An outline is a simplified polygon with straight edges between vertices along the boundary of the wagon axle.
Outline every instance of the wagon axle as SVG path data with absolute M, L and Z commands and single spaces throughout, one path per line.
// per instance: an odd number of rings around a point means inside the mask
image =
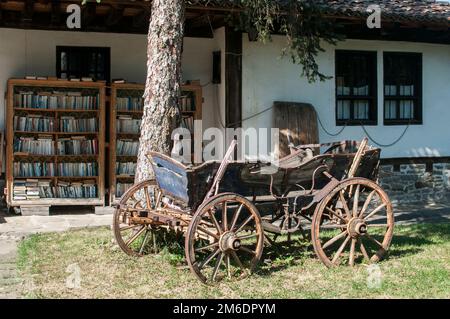
M 227 251 L 232 250 L 236 251 L 240 249 L 241 245 L 241 240 L 236 236 L 234 232 L 226 232 L 220 237 L 219 242 L 219 246 L 222 251 Z
M 360 236 L 364 236 L 367 232 L 367 225 L 365 221 L 363 219 L 359 218 L 354 218 L 349 221 L 347 228 L 348 233 L 349 233 L 352 238 L 356 238 Z

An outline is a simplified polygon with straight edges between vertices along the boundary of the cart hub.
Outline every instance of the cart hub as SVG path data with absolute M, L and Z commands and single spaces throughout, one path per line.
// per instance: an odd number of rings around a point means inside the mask
M 226 232 L 220 237 L 219 246 L 222 251 L 233 250 L 239 250 L 241 246 L 241 240 L 232 232 Z
M 347 229 L 351 237 L 354 238 L 365 235 L 367 232 L 367 225 L 363 219 L 359 218 L 354 218 L 349 221 Z

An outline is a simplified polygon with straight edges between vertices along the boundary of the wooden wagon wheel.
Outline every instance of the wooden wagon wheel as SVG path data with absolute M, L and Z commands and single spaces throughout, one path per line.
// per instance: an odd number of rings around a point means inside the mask
M 373 181 L 363 178 L 352 178 L 343 181 L 317 205 L 313 218 L 311 232 L 314 249 L 320 260 L 328 267 L 338 265 L 343 261 L 352 266 L 357 262 L 377 262 L 384 256 L 390 245 L 393 236 L 394 220 L 392 206 L 385 192 Z
M 243 278 L 250 274 L 254 269 L 262 255 L 264 235 L 259 213 L 254 205 L 247 199 L 239 195 L 231 193 L 223 193 L 215 196 L 199 207 L 194 215 L 187 232 L 185 243 L 186 258 L 191 271 L 204 283 L 211 283 L 219 281 L 224 278 Z
M 120 248 L 126 253 L 131 256 L 135 256 L 139 257 L 149 253 L 152 249 L 156 251 L 156 237 L 154 233 L 154 228 L 148 224 L 137 224 L 129 221 L 130 214 L 130 210 L 136 209 L 143 210 L 154 209 L 158 189 L 155 180 L 146 180 L 133 186 L 124 193 L 114 213 L 113 220 L 113 230 L 116 241 Z

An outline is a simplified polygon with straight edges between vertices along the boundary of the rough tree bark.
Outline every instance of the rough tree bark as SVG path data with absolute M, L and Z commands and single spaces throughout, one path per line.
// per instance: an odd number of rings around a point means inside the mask
M 148 37 L 147 60 L 147 76 L 144 97 L 144 112 L 142 120 L 140 141 L 135 178 L 135 183 L 153 177 L 153 172 L 149 161 L 146 155 L 149 151 L 156 151 L 170 155 L 171 145 L 171 132 L 177 125 L 179 121 L 178 100 L 180 94 L 181 72 L 181 56 L 183 39 L 185 7 L 184 0 L 153 0 Z

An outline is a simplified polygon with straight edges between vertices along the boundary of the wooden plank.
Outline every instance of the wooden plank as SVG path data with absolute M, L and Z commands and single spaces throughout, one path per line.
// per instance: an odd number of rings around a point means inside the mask
M 279 102 L 274 102 L 274 107 L 272 123 L 273 123 L 272 127 L 280 129 L 280 134 L 279 155 L 281 158 L 290 154 L 289 141 L 294 145 L 309 144 L 315 144 L 319 143 L 319 138 L 317 120 L 317 115 L 314 107 L 310 104 L 291 102 Z

